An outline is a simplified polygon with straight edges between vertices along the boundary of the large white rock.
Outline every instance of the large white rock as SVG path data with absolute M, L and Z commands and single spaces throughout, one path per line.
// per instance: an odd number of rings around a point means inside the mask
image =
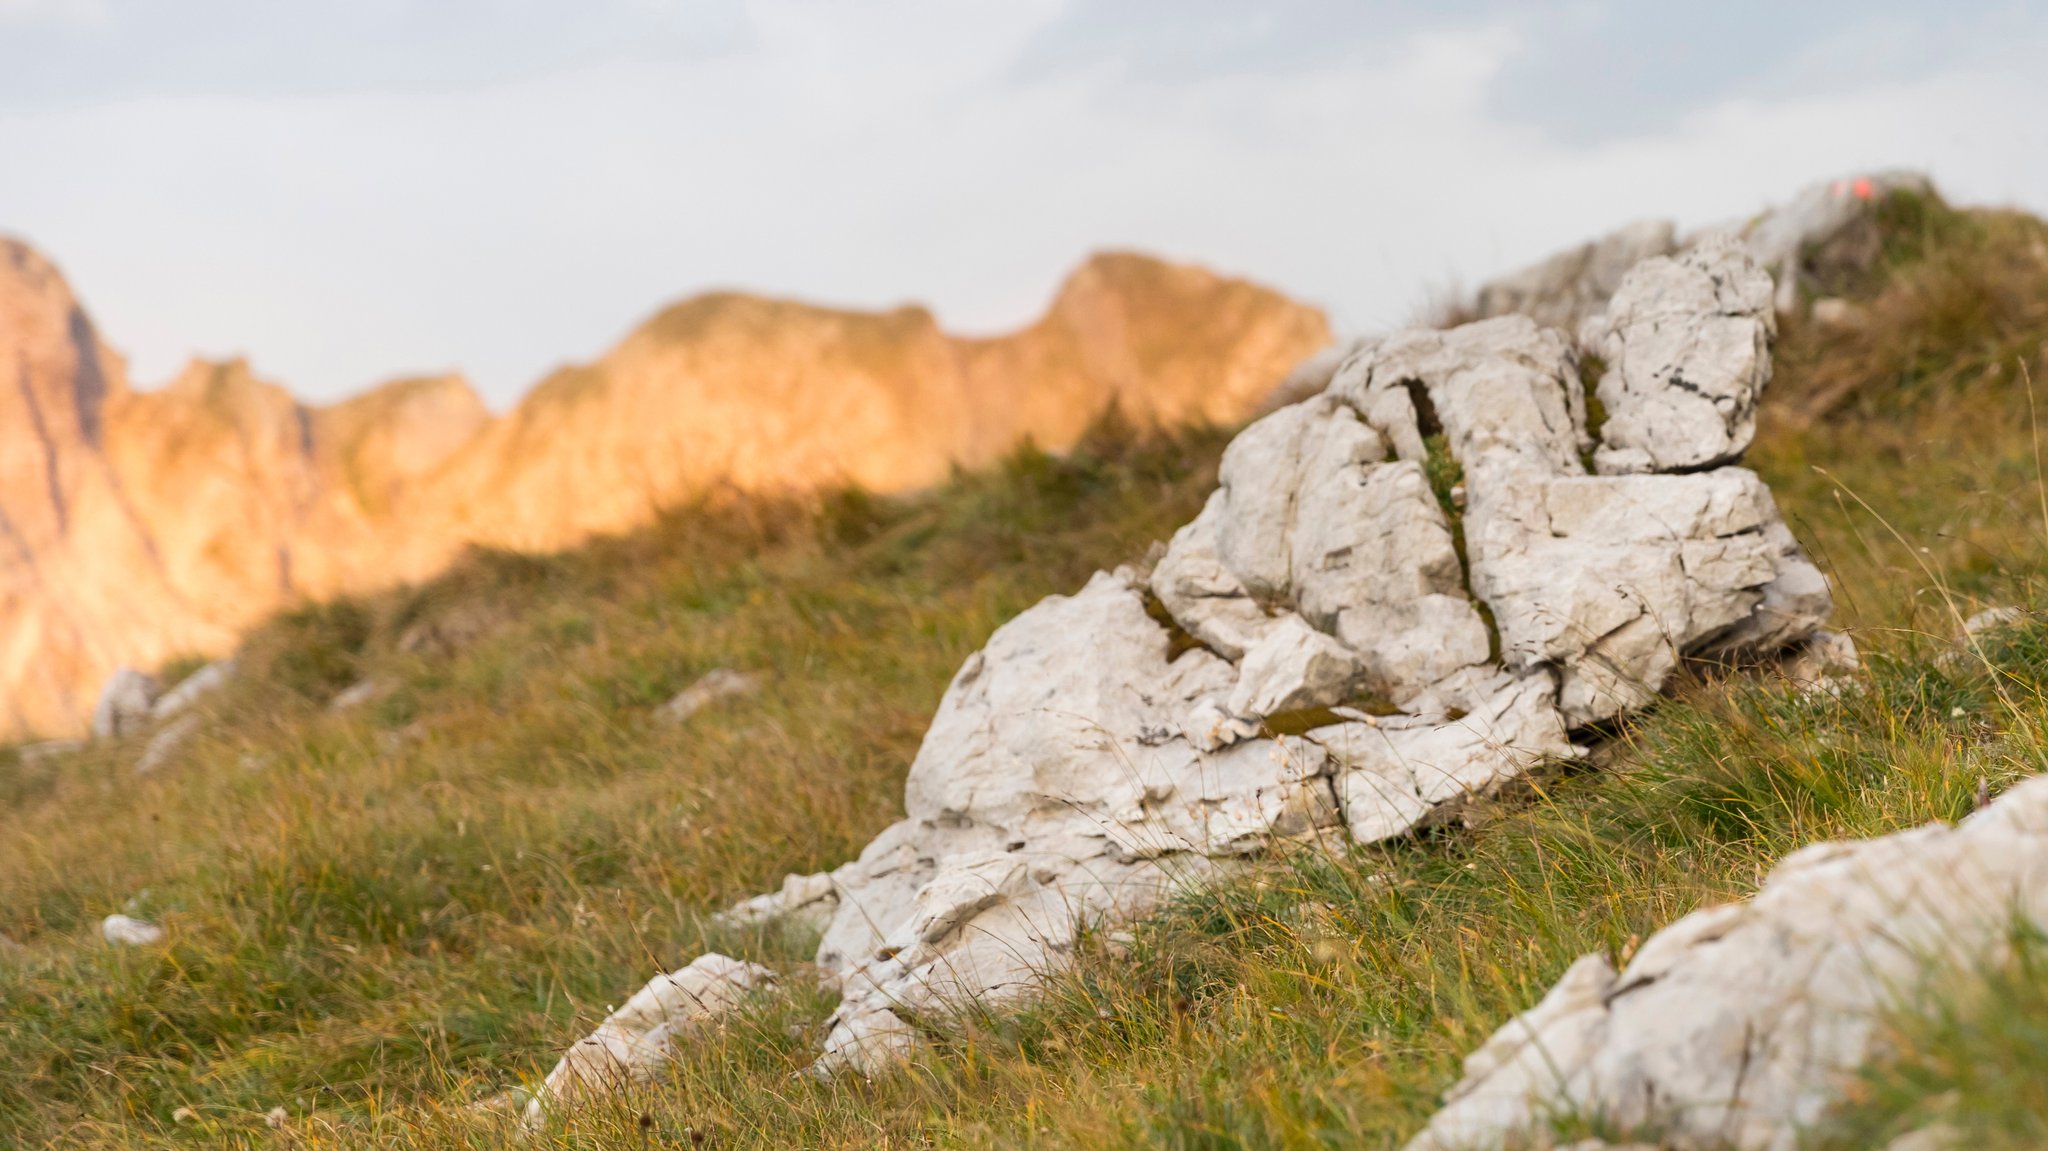
M 875 1074 L 921 1049 L 916 1025 L 973 1004 L 998 1007 L 1029 996 L 1070 956 L 1082 928 L 1131 919 L 1283 839 L 1317 842 L 1334 833 L 1373 843 L 1446 818 L 1546 760 L 1580 755 L 1567 731 L 1648 701 L 1685 655 L 1801 641 L 1826 616 L 1826 584 L 1802 557 L 1757 478 L 1734 468 L 1688 475 L 1588 476 L 1584 399 L 1572 346 L 1562 334 L 1513 315 L 1446 332 L 1408 332 L 1350 346 L 1325 393 L 1274 412 L 1245 429 L 1224 454 L 1217 491 L 1145 574 L 1100 572 L 1077 594 L 1049 597 L 997 630 L 948 686 L 908 774 L 904 815 L 847 864 L 735 906 L 724 921 L 749 927 L 786 915 L 823 928 L 816 962 L 842 993 L 817 1069 Z M 1464 470 L 1463 538 L 1430 483 Z M 1325 710 L 1343 719 L 1298 736 L 1272 734 Z M 1481 607 L 1497 620 L 1498 655 Z
M 670 1059 L 674 1040 L 741 1007 L 750 993 L 773 985 L 776 979 L 769 969 L 716 954 L 706 954 L 680 970 L 656 977 L 567 1052 L 527 1103 L 523 1122 L 530 1128 L 542 1127 L 551 1115 L 567 1112 L 592 1095 L 614 1091 L 649 1078 Z
M 1602 954 L 1582 957 L 1539 1005 L 1505 1026 L 1466 1061 L 1465 1076 L 1409 1151 L 1477 1151 L 1542 1143 L 1551 1116 L 1601 1117 L 1621 1129 L 1654 1130 L 1699 1145 L 1788 1151 L 1838 1096 L 1850 1073 L 1877 1053 L 1883 1012 L 1912 1004 L 1924 980 L 2005 958 L 2016 922 L 2048 927 L 2048 777 L 2035 777 L 1955 828 L 1934 825 L 1866 841 L 1812 845 L 1782 861 L 1753 901 L 1698 910 L 1650 938 L 1618 974 Z
M 152 708 L 161 692 L 161 686 L 154 676 L 126 666 L 117 669 L 107 680 L 99 696 L 91 720 L 90 729 L 94 739 L 115 739 L 137 734 L 146 729 L 151 719 Z
M 1771 278 L 1732 242 L 1715 240 L 1676 256 L 1647 260 L 1626 275 L 1605 316 L 1589 324 L 1585 344 L 1598 350 L 1608 365 L 1596 391 L 1606 414 L 1595 456 L 1596 469 L 1605 474 L 1700 470 L 1736 461 L 1754 439 L 1756 405 L 1771 376 L 1771 351 L 1776 329 Z

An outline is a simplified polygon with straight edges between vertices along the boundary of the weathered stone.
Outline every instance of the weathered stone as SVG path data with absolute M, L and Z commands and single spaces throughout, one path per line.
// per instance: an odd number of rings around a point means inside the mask
M 151 774 L 170 764 L 178 754 L 199 732 L 203 724 L 202 717 L 192 714 L 182 714 L 153 733 L 136 763 L 135 770 L 137 774 Z
M 24 745 L 16 750 L 16 756 L 23 767 L 33 767 L 69 756 L 83 750 L 85 745 L 82 741 L 61 739 L 41 741 Z
M 837 909 L 839 899 L 836 887 L 829 874 L 791 875 L 786 876 L 780 890 L 748 898 L 712 918 L 717 925 L 730 928 L 753 928 L 776 922 L 786 923 L 797 929 L 822 933 L 830 923 Z
M 340 713 L 355 710 L 386 696 L 393 690 L 394 685 L 386 680 L 373 677 L 360 680 L 339 692 L 328 702 L 329 711 Z
M 101 924 L 101 936 L 110 944 L 122 946 L 152 946 L 166 938 L 164 929 L 153 923 L 123 914 L 114 914 L 106 917 Z
M 1797 308 L 1802 281 L 1816 277 L 1824 281 L 1867 270 L 1882 256 L 1883 238 L 1876 224 L 1876 209 L 1897 194 L 1932 196 L 1933 188 L 1926 175 L 1905 170 L 1861 174 L 1810 185 L 1790 201 L 1734 227 L 1708 230 L 1704 239 L 1723 234 L 1737 238 L 1755 261 L 1772 272 L 1777 281 L 1776 310 L 1789 313 Z
M 1351 691 L 1364 667 L 1356 652 L 1331 636 L 1311 628 L 1297 615 L 1283 617 L 1265 639 L 1244 655 L 1228 706 L 1229 713 L 1245 717 L 1264 717 L 1286 711 L 1328 706 L 1342 702 Z
M 848 1070 L 867 1078 L 874 1078 L 897 1069 L 917 1056 L 924 1048 L 921 1036 L 894 1012 L 885 1007 L 869 1007 L 856 1011 L 843 1011 L 834 1017 L 819 1059 L 813 1064 L 812 1073 L 822 1079 Z
M 1835 1100 L 1851 1072 L 1881 1050 L 1883 1013 L 1910 1005 L 1927 980 L 2004 960 L 2018 924 L 2048 925 L 2048 777 L 2035 777 L 1954 828 L 1932 825 L 1875 839 L 1813 845 L 1781 861 L 1754 900 L 1697 911 L 1651 937 L 1618 974 L 1601 954 L 1581 958 L 1539 1006 L 1505 1026 L 1467 1061 L 1466 1074 L 1410 1151 L 1475 1151 L 1513 1146 L 1560 1114 L 1597 1117 L 1622 1130 L 1656 1130 L 1706 1144 L 1788 1151 Z
M 683 723 L 705 707 L 720 700 L 753 694 L 759 691 L 761 684 L 760 676 L 715 667 L 656 710 L 656 718 L 664 723 L 678 725 Z
M 233 660 L 222 660 L 209 663 L 195 671 L 156 699 L 151 710 L 151 720 L 160 724 L 175 718 L 207 697 L 228 685 L 234 677 L 236 668 Z
M 1698 470 L 1735 462 L 1754 439 L 1756 405 L 1770 378 L 1775 324 L 1770 277 L 1729 241 L 1705 243 L 1678 256 L 1649 259 L 1627 274 L 1604 317 L 1589 324 L 1584 342 L 1598 349 L 1608 365 L 1597 392 L 1606 413 L 1594 464 L 1603 475 Z
M 588 1096 L 616 1090 L 646 1079 L 669 1060 L 674 1039 L 740 1008 L 750 993 L 773 985 L 776 979 L 769 969 L 716 954 L 707 954 L 674 972 L 656 977 L 565 1054 L 524 1108 L 528 1128 L 544 1126 L 550 1115 L 568 1111 Z
M 1548 670 L 1537 670 L 1520 676 L 1498 675 L 1474 707 L 1457 716 L 1392 716 L 1316 729 L 1307 737 L 1326 748 L 1336 765 L 1335 786 L 1351 836 L 1359 843 L 1374 843 L 1406 833 L 1442 817 L 1469 796 L 1485 796 L 1543 759 L 1569 759 L 1581 753 L 1569 741 L 1555 704 L 1557 684 Z
M 1641 262 L 1676 250 L 1675 224 L 1668 220 L 1640 220 L 1600 238 L 1558 253 L 1536 264 L 1485 283 L 1477 292 L 1471 305 L 1477 319 L 1514 314 L 1524 315 L 1545 326 L 1574 332 L 1582 321 L 1600 312 L 1620 286 L 1626 273 Z
M 1218 554 L 1217 531 L 1220 520 L 1228 513 L 1228 494 L 1222 488 L 1213 494 L 1197 517 L 1179 530 L 1149 576 L 1149 586 L 1175 621 L 1191 635 L 1225 659 L 1238 660 L 1273 627 L 1273 619 L 1224 564 Z
M 1024 999 L 1070 957 L 1082 930 L 1125 922 L 1283 839 L 1318 841 L 1337 827 L 1372 843 L 1451 817 L 1544 761 L 1579 756 L 1567 730 L 1647 702 L 1685 655 L 1774 650 L 1805 639 L 1826 615 L 1828 595 L 1754 475 L 1734 468 L 1682 475 L 1587 476 L 1584 400 L 1570 343 L 1515 315 L 1444 332 L 1410 332 L 1350 347 L 1324 392 L 1250 425 L 1223 455 L 1218 490 L 1142 576 L 1130 569 L 1098 574 L 1076 595 L 1049 597 L 998 629 L 948 686 L 908 775 L 904 816 L 852 862 L 734 907 L 723 921 L 752 927 L 785 916 L 824 924 L 816 962 L 842 993 L 817 1070 L 877 1074 L 920 1049 L 911 1021 Z M 1462 537 L 1430 484 L 1463 472 Z M 1267 734 L 1318 713 L 1341 717 L 1300 737 Z
M 159 682 L 152 676 L 130 667 L 120 667 L 112 674 L 103 687 L 94 710 L 91 722 L 91 731 L 94 739 L 115 739 L 137 734 L 146 729 L 150 721 L 152 708 L 161 690 Z

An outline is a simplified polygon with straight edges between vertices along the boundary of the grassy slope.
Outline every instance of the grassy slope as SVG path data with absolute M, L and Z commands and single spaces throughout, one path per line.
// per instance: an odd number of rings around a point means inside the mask
M 295 1146 L 498 1147 L 503 1135 L 437 1109 L 543 1072 L 558 1051 L 649 975 L 711 945 L 781 962 L 803 954 L 801 940 L 706 938 L 696 914 L 846 857 L 898 812 L 901 775 L 950 672 L 1003 618 L 1168 534 L 1206 495 L 1222 436 L 1143 444 L 1107 431 L 1066 462 L 1032 454 L 914 501 L 838 496 L 812 508 L 733 504 L 683 510 L 652 530 L 549 560 L 482 556 L 426 589 L 286 617 L 251 639 L 248 676 L 175 769 L 137 783 L 130 746 L 30 768 L 0 758 L 0 930 L 26 946 L 0 966 L 0 1145 L 280 1145 L 260 1115 L 283 1103 Z M 1966 811 L 1977 788 L 2042 768 L 2037 682 L 2048 675 L 2048 643 L 2023 628 L 1987 653 L 2008 676 L 1941 668 L 1930 654 L 1976 602 L 2035 600 L 2045 523 L 2020 362 L 2040 371 L 2048 254 L 2031 222 L 1931 212 L 1895 223 L 1890 277 L 1856 285 L 1876 320 L 1858 331 L 1787 330 L 1767 434 L 1752 458 L 1842 590 L 1843 614 L 1873 659 L 1871 692 L 1805 704 L 1740 684 L 1697 683 L 1602 750 L 1600 766 L 1489 804 L 1474 826 L 1342 861 L 1293 859 L 1093 947 L 1042 1008 L 938 1037 L 944 1058 L 886 1083 L 818 1085 L 789 1077 L 809 1059 L 823 1003 L 806 989 L 702 1041 L 667 1082 L 548 1137 L 563 1146 L 1153 1146 L 1179 1148 L 1393 1146 L 1425 1117 L 1461 1056 L 1587 949 L 1616 951 L 1699 903 L 1745 893 L 1782 852 L 1818 837 L 1879 832 Z M 773 671 L 763 694 L 706 711 L 681 732 L 650 723 L 651 706 L 715 665 Z M 1882 1130 L 1954 1079 L 1919 1063 L 1882 1068 L 1844 1130 Z M 1981 1020 L 2021 1019 L 1992 983 L 1957 997 L 1948 1046 L 2025 1041 Z M 167 947 L 118 951 L 94 942 L 97 918 L 130 903 L 172 929 Z M 383 701 L 337 716 L 319 703 L 366 674 L 395 685 Z M 2011 1147 L 2044 1115 L 2039 1104 L 2002 1109 Z

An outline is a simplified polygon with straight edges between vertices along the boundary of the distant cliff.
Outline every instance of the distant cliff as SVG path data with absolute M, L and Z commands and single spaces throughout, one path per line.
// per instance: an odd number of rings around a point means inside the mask
M 1063 449 L 1112 402 L 1141 423 L 1233 422 L 1246 417 L 1289 368 L 1330 339 L 1322 314 L 1253 284 L 1133 254 L 1097 255 L 1070 276 L 1044 318 L 1013 335 L 979 340 L 948 336 L 921 307 L 867 314 L 719 292 L 664 309 L 596 362 L 555 371 L 506 416 L 494 419 L 459 376 L 396 381 L 330 408 L 305 405 L 240 362 L 194 362 L 166 389 L 138 393 L 55 266 L 25 244 L 0 238 L 0 376 L 0 448 L 0 737 L 78 729 L 100 682 L 116 666 L 226 650 L 246 624 L 285 602 L 428 576 L 470 542 L 540 551 L 643 523 L 658 510 L 714 483 L 751 490 L 804 489 L 850 481 L 878 491 L 914 488 L 992 459 L 1024 438 Z

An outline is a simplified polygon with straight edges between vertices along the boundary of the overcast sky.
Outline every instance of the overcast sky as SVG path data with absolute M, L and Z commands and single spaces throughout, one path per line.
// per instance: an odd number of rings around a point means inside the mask
M 1349 332 L 1398 325 L 1427 298 L 1643 215 L 1707 224 L 1788 197 L 1803 183 L 1871 165 L 1927 167 L 1955 200 L 2048 204 L 2048 3 L 1725 0 L 1693 4 L 1155 0 L 175 0 L 0 0 L 0 230 L 27 238 L 60 262 L 143 387 L 161 385 L 190 354 L 241 354 L 306 397 L 330 400 L 394 375 L 461 368 L 502 408 L 558 362 L 592 358 L 662 303 L 710 287 L 742 287 L 853 307 L 924 301 L 954 330 L 992 333 L 1030 320 L 1071 266 L 1094 248 L 1135 247 L 1252 276 L 1322 305 Z

